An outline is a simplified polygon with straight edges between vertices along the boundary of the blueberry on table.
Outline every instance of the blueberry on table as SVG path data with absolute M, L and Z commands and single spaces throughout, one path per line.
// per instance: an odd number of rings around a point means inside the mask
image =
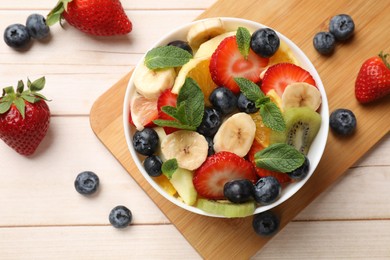
M 353 20 L 349 15 L 345 14 L 341 14 L 334 16 L 330 21 L 329 26 L 329 30 L 334 36 L 338 41 L 344 41 L 348 39 L 353 35 L 355 27 L 354 21 Z
M 157 133 L 154 129 L 150 128 L 144 128 L 144 129 L 140 131 L 136 131 L 133 137 L 133 146 L 136 151 L 141 154 L 146 156 L 151 155 L 155 152 L 159 143 L 159 138 Z
M 96 191 L 99 186 L 99 179 L 97 175 L 93 172 L 89 171 L 85 171 L 78 174 L 74 183 L 75 189 L 76 187 L 77 192 L 84 195 L 89 195 L 95 193 Z
M 355 130 L 357 125 L 357 121 L 355 116 L 353 112 L 348 109 L 344 109 L 340 108 L 342 109 L 337 109 L 331 113 L 329 120 L 329 125 L 333 132 L 340 135 L 347 136 L 353 134 Z
M 215 89 L 214 89 L 210 95 L 209 100 L 216 109 L 220 111 L 223 115 L 226 115 L 231 113 L 236 109 L 237 105 L 237 98 L 231 90 L 225 87 L 219 87 Z
M 26 21 L 26 26 L 31 37 L 39 40 L 48 37 L 50 30 L 49 26 L 47 26 L 46 22 L 45 17 L 39 14 L 32 14 L 30 15 L 29 15 Z
M 239 110 L 239 111 L 244 112 L 249 114 L 257 112 L 260 109 L 256 107 L 255 102 L 254 102 L 250 100 L 241 92 L 239 95 L 237 102 L 237 106 Z
M 27 27 L 21 24 L 14 24 L 10 25 L 5 29 L 3 37 L 6 44 L 11 47 L 16 48 L 23 48 L 27 46 L 30 41 L 31 37 L 28 31 Z
M 192 49 L 188 43 L 188 42 L 180 40 L 177 40 L 173 41 L 167 44 L 169 46 L 174 46 L 182 49 L 187 51 L 192 55 L 193 55 L 193 51 Z
M 217 131 L 221 125 L 222 123 L 222 116 L 221 112 L 220 112 L 214 108 L 207 108 L 209 107 L 205 108 L 204 113 L 201 124 L 198 127 L 196 131 L 205 136 L 214 136 Z
M 296 180 L 301 180 L 306 177 L 309 171 L 310 166 L 310 162 L 306 155 L 305 158 L 305 159 L 303 164 L 299 167 L 293 171 L 288 173 L 289 177 Z
M 254 193 L 254 186 L 252 182 L 246 179 L 239 179 L 237 180 L 233 180 L 226 183 L 225 182 L 224 189 L 224 196 L 230 201 L 234 203 L 244 203 L 249 201 L 252 200 Z
M 272 176 L 267 176 L 259 179 L 255 186 L 254 197 L 255 200 L 262 205 L 266 205 L 271 203 L 275 201 L 279 196 L 281 192 L 281 186 L 277 179 Z
M 124 228 L 128 226 L 131 223 L 132 219 L 132 213 L 127 207 L 120 205 L 115 207 L 111 210 L 111 211 L 109 215 L 109 220 L 112 225 L 116 228 Z
M 278 231 L 280 223 L 280 222 L 279 218 L 272 212 L 271 211 L 267 211 L 257 214 L 253 217 L 252 226 L 257 235 L 264 236 L 270 236 L 274 234 Z
M 162 173 L 161 168 L 163 163 L 161 159 L 156 155 L 150 155 L 152 156 L 148 156 L 144 161 L 144 167 L 149 176 L 156 177 L 160 176 Z
M 253 51 L 260 56 L 266 58 L 270 57 L 275 54 L 275 53 L 278 49 L 280 45 L 280 40 L 278 36 L 275 31 L 269 28 L 261 28 L 254 32 L 251 37 L 250 46 Z
M 336 44 L 336 40 L 333 34 L 332 34 L 328 32 L 319 32 L 314 36 L 313 41 L 314 48 L 320 53 L 324 55 L 330 55 L 334 51 Z

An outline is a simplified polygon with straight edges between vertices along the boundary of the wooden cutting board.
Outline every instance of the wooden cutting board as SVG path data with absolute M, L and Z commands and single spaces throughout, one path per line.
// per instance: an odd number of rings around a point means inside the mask
M 272 27 L 291 39 L 304 51 L 314 64 L 322 78 L 328 97 L 331 111 L 337 108 L 349 108 L 357 115 L 358 129 L 354 136 L 347 138 L 340 138 L 330 133 L 323 157 L 315 173 L 298 193 L 273 210 L 281 217 L 281 229 L 323 191 L 333 183 L 390 130 L 390 97 L 369 105 L 361 105 L 354 99 L 354 82 L 360 66 L 364 60 L 377 54 L 382 50 L 390 52 L 390 36 L 388 29 L 390 22 L 390 6 L 388 0 L 369 1 L 365 0 L 354 1 L 326 0 L 317 1 L 287 0 L 280 1 L 268 0 L 220 0 L 198 18 L 226 16 L 246 18 Z M 206 259 L 246 259 L 252 256 L 268 242 L 270 238 L 263 238 L 256 235 L 252 230 L 250 217 L 242 219 L 220 219 L 201 216 L 182 210 L 159 195 L 146 181 L 138 171 L 126 146 L 122 123 L 122 105 L 125 91 L 131 72 L 115 84 L 94 103 L 90 115 L 91 127 L 97 136 L 145 191 L 202 257 Z M 348 42 L 337 45 L 334 55 L 327 57 L 319 55 L 312 46 L 312 39 L 316 32 L 326 30 L 330 17 L 342 13 L 347 13 L 353 17 L 356 27 L 355 36 Z

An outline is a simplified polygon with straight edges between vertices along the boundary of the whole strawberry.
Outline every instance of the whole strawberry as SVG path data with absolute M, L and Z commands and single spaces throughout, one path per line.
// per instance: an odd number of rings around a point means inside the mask
M 16 92 L 13 87 L 7 87 L 3 89 L 3 94 L 0 100 L 0 138 L 8 145 L 20 154 L 28 156 L 33 154 L 40 143 L 45 136 L 49 127 L 50 119 L 50 110 L 45 100 L 47 100 L 44 96 L 37 92 L 44 88 L 45 78 L 43 77 L 32 82 L 29 79 L 27 83 L 28 89 L 24 91 L 24 83 L 19 80 Z
M 63 18 L 71 25 L 85 33 L 97 36 L 104 36 L 123 35 L 132 31 L 132 24 L 126 14 L 119 0 L 59 0 L 55 8 L 47 16 L 46 22 L 49 26 L 59 21 Z
M 384 54 L 381 52 L 378 56 L 372 57 L 365 61 L 362 66 L 358 74 L 355 84 L 355 95 L 357 100 L 362 103 L 368 103 L 374 101 L 383 97 L 390 94 L 390 65 L 386 60 L 389 54 Z

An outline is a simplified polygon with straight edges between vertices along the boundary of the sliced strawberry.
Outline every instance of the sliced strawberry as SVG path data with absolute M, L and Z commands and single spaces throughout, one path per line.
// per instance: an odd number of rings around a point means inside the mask
M 268 64 L 269 59 L 260 57 L 251 50 L 246 60 L 240 52 L 236 40 L 236 36 L 230 36 L 223 40 L 212 55 L 209 68 L 213 81 L 219 86 L 223 86 L 229 88 L 233 93 L 238 94 L 240 90 L 234 79 L 236 77 L 243 77 L 255 82 L 260 82 L 260 74 Z
M 165 89 L 160 95 L 157 101 L 158 118 L 160 119 L 169 120 L 174 120 L 174 118 L 173 118 L 162 111 L 162 107 L 165 106 L 171 106 L 176 107 L 177 99 L 177 94 L 172 93 L 170 89 Z M 176 128 L 168 127 L 163 127 L 166 134 L 172 133 L 173 132 L 178 130 Z
M 286 87 L 290 84 L 296 82 L 305 82 L 310 84 L 316 87 L 316 82 L 309 72 L 298 66 L 294 64 L 290 63 L 278 63 L 268 68 L 264 75 L 261 87 L 261 89 L 266 95 L 273 88 L 280 97 L 281 97 Z
M 209 156 L 203 164 L 195 171 L 193 181 L 195 188 L 200 196 L 210 199 L 224 199 L 223 189 L 226 182 L 237 179 L 247 179 L 253 182 L 257 180 L 253 165 L 249 162 L 235 154 L 230 152 L 219 152 L 210 156 Z
M 255 140 L 254 141 L 252 145 L 252 146 L 247 155 L 248 160 L 255 166 L 255 169 L 257 174 L 261 179 L 261 177 L 272 176 L 276 178 L 279 182 L 281 185 L 292 182 L 292 179 L 285 173 L 277 172 L 257 167 L 255 161 L 254 157 L 256 153 L 264 149 L 264 148 L 260 143 Z

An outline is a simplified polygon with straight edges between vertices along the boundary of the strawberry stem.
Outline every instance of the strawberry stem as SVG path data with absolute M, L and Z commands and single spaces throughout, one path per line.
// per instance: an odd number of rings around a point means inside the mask
M 383 52 L 382 50 L 379 54 L 379 56 L 382 60 L 384 64 L 385 64 L 388 69 L 390 69 L 390 64 L 387 60 L 388 55 L 389 56 L 388 52 L 387 54 L 383 54 Z

